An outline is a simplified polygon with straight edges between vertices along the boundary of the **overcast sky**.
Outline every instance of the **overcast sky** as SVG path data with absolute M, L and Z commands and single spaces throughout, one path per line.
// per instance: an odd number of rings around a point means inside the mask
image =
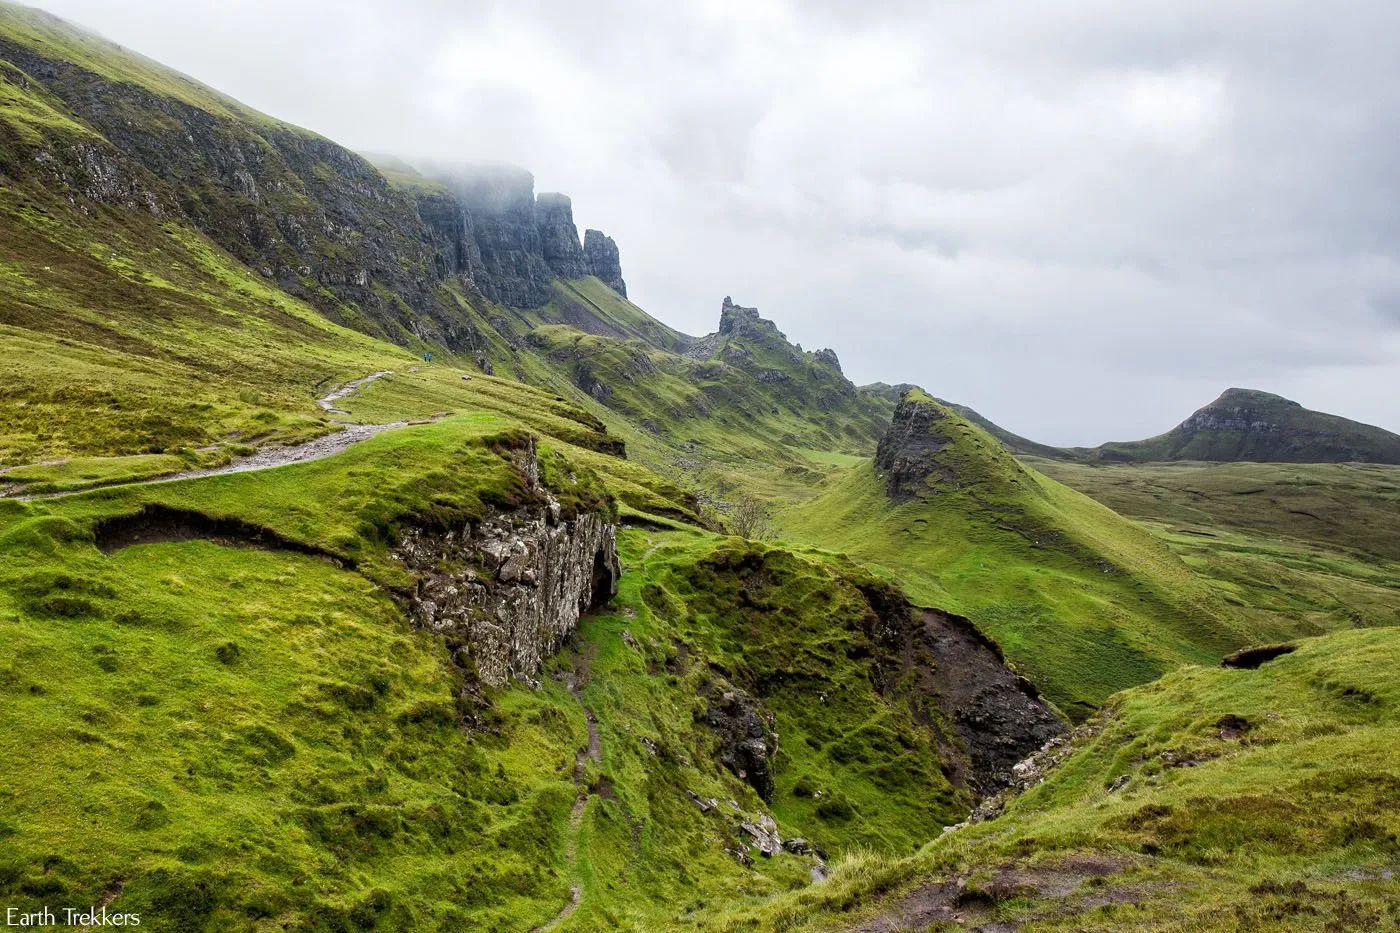
M 39 0 L 37 4 L 184 71 L 255 107 L 361 150 L 521 164 L 535 172 L 538 188 L 571 194 L 577 221 L 615 236 L 632 298 L 662 320 L 696 335 L 714 330 L 722 296 L 757 307 L 806 348 L 834 347 L 853 381 L 916 382 L 1039 441 L 1084 445 L 1160 433 L 1232 384 L 1275 391 L 1316 407 L 1400 431 L 1400 4 L 1390 0 L 1101 0 L 944 2 L 727 0 L 665 4 L 641 0 L 243 0 Z

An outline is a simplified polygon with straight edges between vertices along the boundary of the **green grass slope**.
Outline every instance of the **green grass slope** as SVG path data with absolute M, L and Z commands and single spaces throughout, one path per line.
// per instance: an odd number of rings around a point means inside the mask
M 1114 698 L 1104 713 L 1062 751 L 1063 763 L 1042 783 L 1010 801 L 999 816 L 942 836 L 909 860 L 854 859 L 826 882 L 754 914 L 732 913 L 716 920 L 714 929 L 845 929 L 880 918 L 922 916 L 924 924 L 997 923 L 1023 930 L 1385 930 L 1400 926 L 1400 889 L 1393 880 L 1400 863 L 1400 716 L 1400 689 L 1391 673 L 1400 661 L 1400 630 L 1380 629 L 1334 634 L 1301 642 L 1296 651 L 1253 670 L 1187 667 Z
M 920 392 L 913 400 L 939 413 L 940 448 L 926 494 L 901 502 L 893 501 L 869 460 L 834 474 L 817 497 L 779 516 L 783 536 L 854 556 L 895 580 L 917 601 L 966 614 L 1001 645 L 1011 659 L 1066 712 L 1082 717 L 1115 691 L 1151 680 L 1180 663 L 1208 662 L 1245 643 L 1282 634 L 1278 630 L 1250 631 L 1228 612 L 1220 599 L 1159 541 L 1095 501 L 1017 463 L 991 435 Z
M 1133 519 L 1164 541 L 1204 580 L 1214 586 L 1235 614 L 1268 622 L 1269 616 L 1293 618 L 1298 634 L 1315 634 L 1344 627 L 1400 624 L 1400 498 L 1400 468 L 1374 464 L 1258 464 L 1246 463 L 1092 464 L 1034 461 L 1037 467 Z
M 527 495 L 506 452 L 524 438 L 519 422 L 484 412 L 387 432 L 328 459 L 259 472 L 99 490 L 61 499 L 0 503 L 0 691 L 11 713 L 0 728 L 6 766 L 0 799 L 0 897 L 25 911 L 56 900 L 140 912 L 148 929 L 529 929 L 554 916 L 575 884 L 584 892 L 572 929 L 683 927 L 714 903 L 749 904 L 807 884 L 811 858 L 786 855 L 745 867 L 731 853 L 748 847 L 737 825 L 768 809 L 747 784 L 720 766 L 704 710 L 738 688 L 771 708 L 781 744 L 772 810 L 785 836 L 802 835 L 835 854 L 861 847 L 905 854 L 967 810 L 968 797 L 943 774 L 938 719 L 896 683 L 882 683 L 866 591 L 881 585 L 851 564 L 689 531 L 630 530 L 622 537 L 627 573 L 615 607 L 585 621 L 576 650 L 559 657 L 540 688 L 492 691 L 490 710 L 460 707 L 461 682 L 439 637 L 409 628 L 389 596 L 410 580 L 387 552 L 402 524 L 455 528 L 489 505 L 513 505 Z M 165 540 L 99 550 L 93 536 L 101 523 L 153 504 L 268 529 L 285 545 L 250 549 L 215 540 Z M 600 507 L 607 483 L 573 456 L 585 449 L 547 441 L 544 477 L 565 508 Z M 585 708 L 597 718 L 602 753 L 585 771 L 580 812 L 574 753 L 588 744 Z M 701 812 L 690 793 L 721 799 L 721 811 Z

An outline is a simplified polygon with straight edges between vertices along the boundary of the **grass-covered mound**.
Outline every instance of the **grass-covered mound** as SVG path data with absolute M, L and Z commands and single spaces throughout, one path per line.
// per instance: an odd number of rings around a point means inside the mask
M 1119 689 L 1149 681 L 1179 663 L 1210 661 L 1257 636 L 1238 627 L 1215 596 L 1162 543 L 1091 499 L 1019 464 L 985 431 L 920 392 L 912 401 L 929 409 L 934 436 L 920 493 L 896 502 L 869 460 L 833 474 L 817 497 L 780 516 L 783 535 L 857 557 L 896 581 L 917 601 L 966 614 L 1001 645 L 1009 657 L 1066 712 L 1081 717 Z
M 958 913 L 965 921 L 1022 924 L 1024 930 L 1135 929 L 1158 930 L 1240 929 L 1337 930 L 1388 929 L 1400 922 L 1400 890 L 1394 881 L 1400 855 L 1400 690 L 1392 674 L 1400 660 L 1400 630 L 1379 629 L 1335 634 L 1302 641 L 1295 651 L 1252 670 L 1187 667 L 1116 697 L 1071 745 L 1063 764 L 1042 783 L 1012 801 L 997 818 L 944 835 L 911 860 L 854 859 L 828 881 L 757 914 L 732 914 L 715 923 L 718 929 L 847 929 L 859 915 L 923 916 L 925 925 Z

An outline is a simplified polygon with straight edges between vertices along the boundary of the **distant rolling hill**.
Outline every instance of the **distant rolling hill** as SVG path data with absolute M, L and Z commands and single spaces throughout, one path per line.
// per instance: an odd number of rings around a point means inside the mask
M 1259 390 L 1231 388 L 1166 433 L 1145 440 L 1107 443 L 1094 447 L 1059 448 L 1035 442 L 1005 430 L 966 406 L 944 403 L 997 438 L 1015 454 L 1062 460 L 1133 463 L 1173 461 L 1400 464 L 1400 435 L 1336 415 L 1311 410 L 1292 400 Z M 880 396 L 880 386 L 867 386 L 862 390 Z

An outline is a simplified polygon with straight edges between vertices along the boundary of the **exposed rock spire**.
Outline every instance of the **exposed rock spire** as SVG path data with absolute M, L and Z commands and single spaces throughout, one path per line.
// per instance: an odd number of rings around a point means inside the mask
M 598 278 L 623 297 L 627 297 L 626 284 L 621 274 L 619 249 L 613 239 L 596 229 L 587 229 L 584 236 L 583 251 L 587 269 L 587 273 Z

